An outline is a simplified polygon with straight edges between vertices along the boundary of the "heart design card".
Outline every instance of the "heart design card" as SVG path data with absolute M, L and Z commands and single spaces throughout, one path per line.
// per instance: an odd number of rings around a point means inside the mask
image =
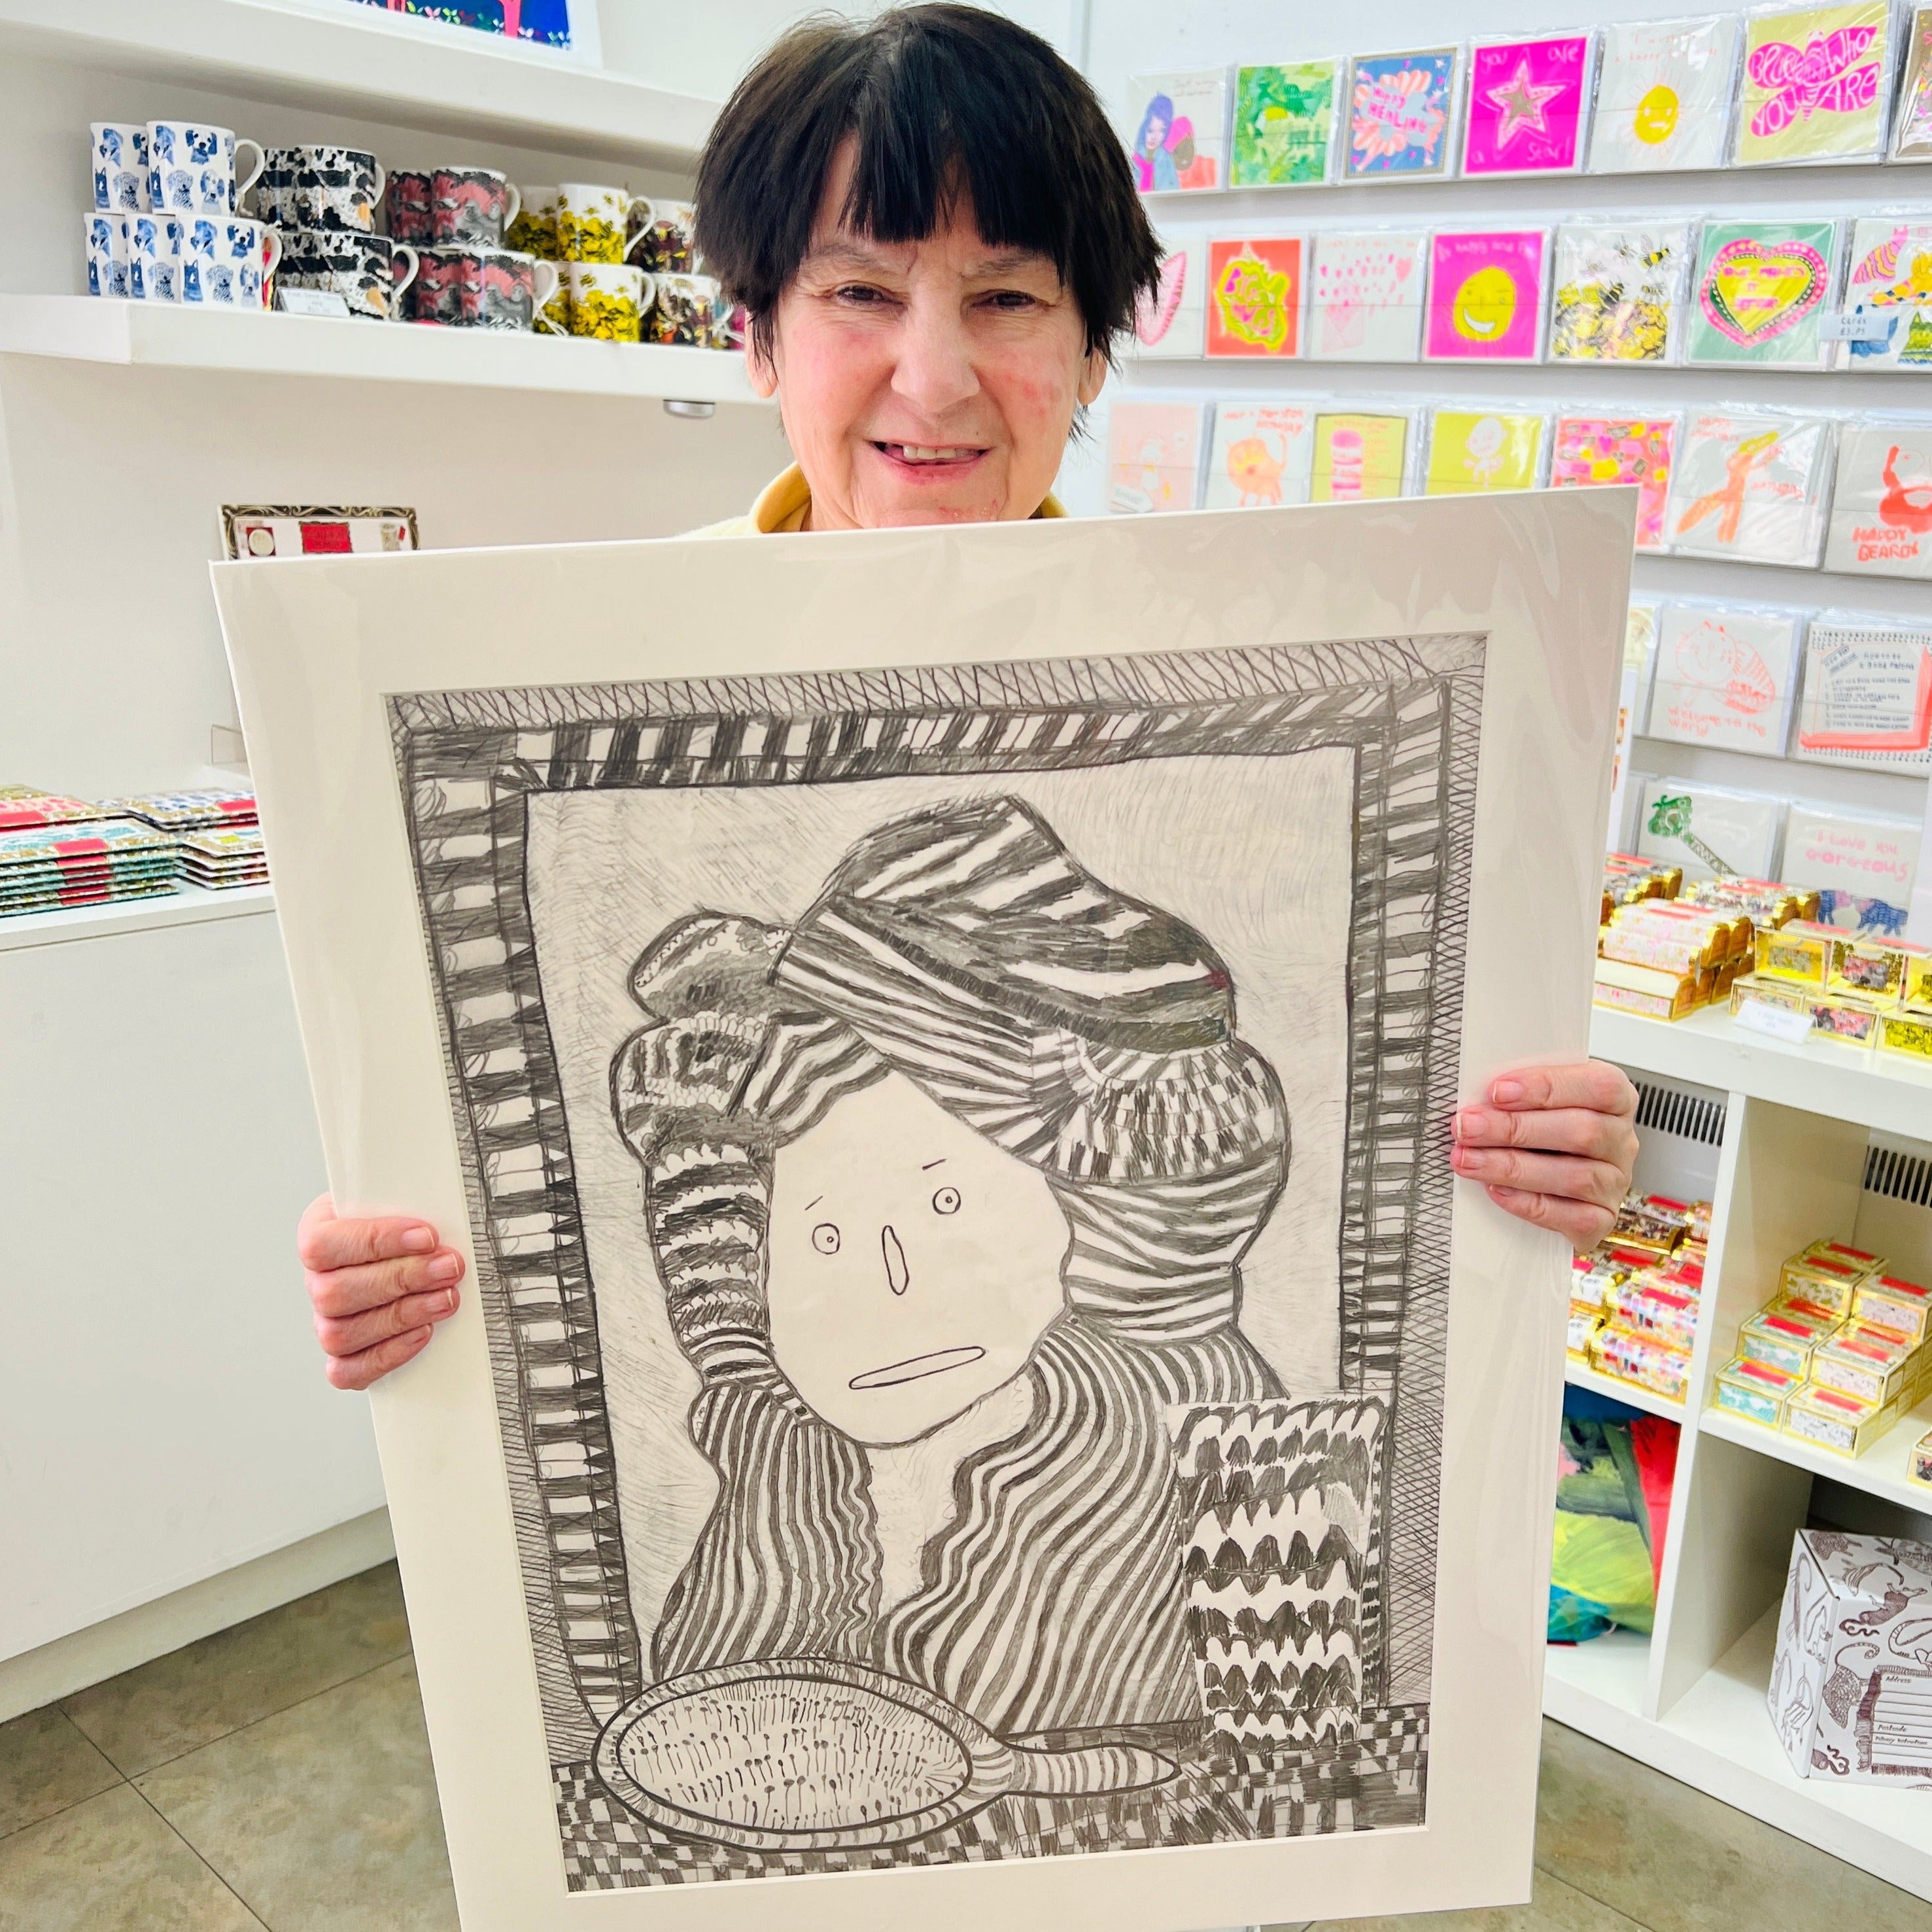
M 1202 411 L 1200 404 L 1123 400 L 1115 402 L 1110 414 L 1108 510 L 1116 514 L 1192 509 L 1198 506 Z
M 1230 401 L 1216 405 L 1204 507 L 1209 509 L 1269 506 L 1308 500 L 1316 406 L 1306 401 Z
M 1932 4 L 1916 8 L 1904 34 L 1904 68 L 1895 118 L 1892 155 L 1893 160 L 1932 160 Z
M 1293 236 L 1210 239 L 1208 244 L 1208 273 L 1206 352 L 1210 357 L 1294 357 L 1300 354 L 1306 244 L 1304 237 Z
M 1932 579 L 1932 416 L 1849 422 L 1841 430 L 1824 566 L 1828 570 L 1871 575 Z
M 1437 407 L 1432 415 L 1424 494 L 1430 495 L 1475 494 L 1534 488 L 1538 481 L 1549 426 L 1548 416 L 1540 413 L 1495 410 Z
M 1880 158 L 1885 130 L 1887 79 L 1891 70 L 1890 0 L 1849 0 L 1849 4 L 1806 7 L 1746 15 L 1742 76 L 1732 157 L 1737 166 Z
M 1556 232 L 1548 355 L 1552 362 L 1614 362 L 1663 364 L 1674 360 L 1679 345 L 1684 289 L 1692 262 L 1690 224 L 1679 221 L 1632 227 L 1567 224 Z
M 1138 76 L 1129 83 L 1129 97 L 1134 109 L 1129 153 L 1142 193 L 1211 190 L 1226 186 L 1225 148 L 1228 101 L 1227 70 L 1214 68 Z
M 1198 358 L 1203 354 L 1205 314 L 1205 248 L 1199 242 L 1168 244 L 1161 265 L 1159 287 L 1150 297 L 1143 297 L 1136 310 L 1132 352 L 1137 358 Z
M 1836 344 L 1838 366 L 1856 370 L 1932 370 L 1932 217 L 1914 220 L 1880 216 L 1860 218 L 1852 224 L 1844 308 L 1847 313 L 1882 322 L 1882 332 Z
M 1550 484 L 1552 488 L 1632 484 L 1640 490 L 1635 544 L 1639 550 L 1661 551 L 1666 546 L 1665 520 L 1669 485 L 1680 418 L 1673 415 L 1635 417 L 1598 414 L 1559 414 L 1553 433 Z
M 1540 230 L 1436 231 L 1430 238 L 1430 266 L 1425 328 L 1425 360 L 1532 363 L 1540 359 L 1549 243 L 1548 231 Z
M 1660 614 L 1648 736 L 1774 758 L 1783 755 L 1796 682 L 1803 614 L 1796 611 L 1687 604 L 1666 605 Z
M 1780 220 L 1748 218 L 1706 222 L 1702 231 L 1686 359 L 1694 364 L 1820 367 L 1825 358 L 1820 322 L 1834 278 L 1840 225 L 1830 219 Z
M 1741 22 L 1735 14 L 1613 24 L 1603 28 L 1600 66 L 1589 149 L 1589 171 L 1595 173 L 1644 172 L 1716 169 L 1724 164 Z
M 1574 172 L 1580 165 L 1592 79 L 1593 37 L 1585 34 L 1475 44 L 1472 48 L 1465 112 L 1462 170 L 1466 176 Z
M 1448 46 L 1388 54 L 1351 56 L 1346 70 L 1341 178 L 1350 182 L 1442 177 L 1450 173 L 1460 60 L 1460 49 Z
M 1824 496 L 1833 424 L 1826 418 L 1786 413 L 1701 412 L 1688 416 L 1677 449 L 1667 510 L 1668 548 L 1678 554 L 1804 566 L 1816 565 L 1822 542 Z
M 1793 755 L 1807 762 L 1876 766 L 1910 772 L 1932 771 L 1932 630 L 1850 620 L 1820 618 L 1812 622 L 1806 640 L 1804 682 Z
M 1342 63 L 1330 59 L 1282 64 L 1245 66 L 1237 69 L 1230 180 L 1233 186 L 1319 184 L 1329 174 Z
M 1314 235 L 1306 353 L 1324 360 L 1412 362 L 1419 359 L 1428 236 L 1426 229 L 1340 233 L 1324 231 Z
M 1403 494 L 1417 423 L 1413 412 L 1318 412 L 1315 418 L 1309 500 L 1318 502 L 1396 498 Z

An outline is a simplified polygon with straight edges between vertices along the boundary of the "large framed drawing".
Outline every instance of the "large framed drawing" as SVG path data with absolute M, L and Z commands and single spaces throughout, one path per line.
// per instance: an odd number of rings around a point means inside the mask
M 338 1195 L 428 1214 L 466 1237 L 476 1292 L 458 1324 L 378 1399 L 380 1427 L 465 1924 L 889 1923 L 913 1908 L 959 1925 L 1002 1906 L 1155 1928 L 1482 1903 L 1526 1890 L 1561 1292 L 1555 1244 L 1455 1190 L 1445 1153 L 1458 1095 L 1514 1058 L 1582 1049 L 1631 508 L 1619 491 L 1070 526 L 302 562 L 270 574 L 216 571 Z

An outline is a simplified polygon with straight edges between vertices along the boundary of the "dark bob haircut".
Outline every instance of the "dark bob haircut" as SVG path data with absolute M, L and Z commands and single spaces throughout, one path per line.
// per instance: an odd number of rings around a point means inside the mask
M 1091 88 L 1043 39 L 996 14 L 967 5 L 931 3 L 891 10 L 862 25 L 830 15 L 809 19 L 784 35 L 738 86 L 712 130 L 698 168 L 697 246 L 706 268 L 748 312 L 756 343 L 769 352 L 774 309 L 804 260 L 833 156 L 848 135 L 856 137 L 856 164 L 844 219 L 851 229 L 890 244 L 928 239 L 963 194 L 988 245 L 1036 251 L 1052 260 L 1084 319 L 1087 348 L 1106 354 L 1131 326 L 1137 298 L 1156 287 L 1160 252 L 1137 194 L 1128 158 Z

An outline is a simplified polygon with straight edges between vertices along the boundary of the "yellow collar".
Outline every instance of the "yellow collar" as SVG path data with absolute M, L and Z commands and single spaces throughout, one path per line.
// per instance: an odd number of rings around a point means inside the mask
M 795 464 L 778 476 L 762 490 L 753 505 L 748 521 L 748 532 L 755 534 L 794 532 L 802 530 L 811 504 L 811 490 L 802 471 Z M 1064 518 L 1066 514 L 1055 497 L 1049 494 L 1034 514 L 1035 518 Z

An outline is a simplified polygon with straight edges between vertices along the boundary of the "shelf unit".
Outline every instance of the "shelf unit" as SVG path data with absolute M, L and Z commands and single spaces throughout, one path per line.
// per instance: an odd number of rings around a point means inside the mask
M 0 953 L 75 941 L 271 914 L 275 907 L 272 887 L 265 884 L 215 891 L 184 883 L 175 893 L 146 899 L 64 909 L 0 919 Z

